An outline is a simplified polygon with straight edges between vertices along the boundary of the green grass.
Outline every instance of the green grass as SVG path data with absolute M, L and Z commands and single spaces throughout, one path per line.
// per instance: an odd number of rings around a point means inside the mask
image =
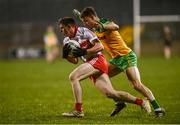
M 83 90 L 83 106 L 85 114 L 85 118 L 66 118 L 61 116 L 61 113 L 71 110 L 73 108 L 74 102 L 70 84 L 68 80 L 68 75 L 76 65 L 70 64 L 61 60 L 49 65 L 43 60 L 22 60 L 0 61 L 0 123 L 40 123 L 44 124 L 49 123 L 58 124 L 64 124 L 68 123 L 77 124 L 83 123 L 84 124 L 88 123 L 115 124 L 120 124 L 127 123 L 131 124 L 135 123 L 139 124 L 150 123 L 180 123 L 180 84 L 179 80 L 180 74 L 180 58 L 174 58 L 170 60 L 166 60 L 162 58 L 143 58 L 139 60 L 139 67 L 141 74 L 142 81 L 151 89 L 159 102 L 166 110 L 166 116 L 162 118 L 156 118 L 153 116 L 148 116 L 138 107 L 132 104 L 128 104 L 127 108 L 122 111 L 118 116 L 111 118 L 109 114 L 114 106 L 113 101 L 102 96 L 99 91 L 98 92 L 88 78 L 81 83 Z M 112 79 L 113 85 L 117 90 L 126 90 L 134 95 L 143 97 L 133 89 L 127 80 L 124 74 L 120 74 Z

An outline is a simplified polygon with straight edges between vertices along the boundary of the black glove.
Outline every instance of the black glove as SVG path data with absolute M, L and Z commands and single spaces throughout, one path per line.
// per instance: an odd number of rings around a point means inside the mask
M 65 44 L 63 48 L 63 54 L 62 58 L 67 58 L 69 53 L 71 50 L 70 45 L 69 44 Z
M 73 50 L 72 49 L 72 53 L 74 57 L 78 57 L 82 56 L 87 55 L 87 50 L 86 49 L 78 48 L 80 47 L 77 48 Z

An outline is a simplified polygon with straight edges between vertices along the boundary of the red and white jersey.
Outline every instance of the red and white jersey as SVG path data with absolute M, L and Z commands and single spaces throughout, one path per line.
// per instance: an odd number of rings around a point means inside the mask
M 88 29 L 84 27 L 78 27 L 75 35 L 73 38 L 66 37 L 64 38 L 63 43 L 64 45 L 68 43 L 70 39 L 71 40 L 74 40 L 78 42 L 79 43 L 81 48 L 86 49 L 92 48 L 94 45 L 93 40 L 97 39 L 98 41 L 98 38 L 93 32 Z M 92 57 L 84 56 L 83 58 L 87 59 L 87 60 Z M 100 52 L 99 52 L 95 55 L 99 54 L 103 54 Z M 82 60 L 86 61 L 84 59 Z

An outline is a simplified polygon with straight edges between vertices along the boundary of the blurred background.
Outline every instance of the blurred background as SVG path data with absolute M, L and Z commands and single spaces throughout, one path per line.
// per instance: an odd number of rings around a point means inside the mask
M 96 10 L 99 16 L 104 18 L 108 18 L 119 24 L 120 28 L 120 32 L 123 37 L 129 46 L 133 49 L 133 0 L 38 0 L 34 1 L 26 0 L 0 0 L 0 59 L 29 58 L 39 58 L 44 57 L 46 53 L 47 47 L 44 43 L 47 43 L 47 39 L 45 35 L 47 35 L 47 27 L 52 26 L 54 34 L 53 37 L 58 37 L 54 41 L 58 42 L 58 46 L 61 46 L 62 41 L 63 37 L 58 33 L 57 20 L 61 17 L 68 16 L 72 16 L 72 9 L 77 8 L 75 9 L 81 10 L 87 6 L 93 6 Z M 169 41 L 168 46 L 170 46 L 170 52 L 168 51 L 167 53 L 171 53 L 170 56 L 180 56 L 180 18 L 175 20 L 165 21 L 161 21 L 143 22 L 140 24 L 141 34 L 140 38 L 141 42 L 141 56 L 165 56 L 165 41 L 168 41 Z M 140 15 L 175 15 L 180 16 L 180 0 L 141 0 L 139 10 L 140 8 Z M 164 31 L 167 26 L 169 30 Z M 82 25 L 80 21 L 78 24 Z M 166 36 L 169 38 L 166 40 Z

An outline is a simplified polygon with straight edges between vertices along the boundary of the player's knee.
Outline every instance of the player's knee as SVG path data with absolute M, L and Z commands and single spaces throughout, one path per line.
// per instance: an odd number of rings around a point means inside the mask
M 77 78 L 76 74 L 72 73 L 69 75 L 69 80 L 72 82 L 76 80 L 77 80 Z

